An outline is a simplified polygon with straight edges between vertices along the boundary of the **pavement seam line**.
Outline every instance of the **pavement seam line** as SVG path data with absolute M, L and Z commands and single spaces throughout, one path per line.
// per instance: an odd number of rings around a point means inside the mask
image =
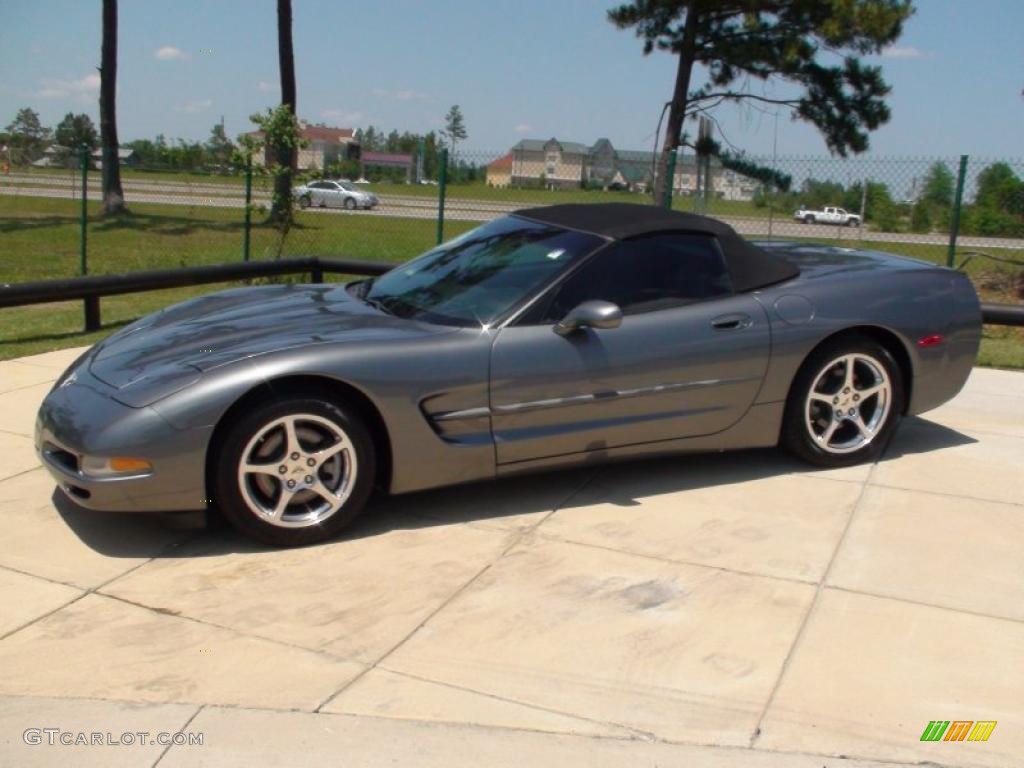
M 509 532 L 510 542 L 492 561 L 486 564 L 444 600 L 409 632 L 361 672 L 341 686 L 313 710 L 317 713 L 346 691 L 398 650 L 415 635 L 431 620 L 461 595 L 482 576 L 501 560 L 526 537 L 531 534 L 563 505 L 589 484 L 596 474 L 596 470 L 589 473 L 579 485 L 559 503 L 555 504 L 549 513 L 533 526 Z
M 995 499 L 931 490 L 920 489 L 882 483 L 876 483 L 870 482 L 871 487 L 878 488 L 927 494 L 961 500 L 978 501 L 988 503 L 1002 504 L 1017 507 L 1024 507 L 1024 502 L 1014 502 L 1003 499 Z
M 611 721 L 606 721 L 510 698 L 452 683 L 433 679 L 378 664 L 378 669 L 410 679 L 472 694 L 504 703 L 513 704 L 524 708 L 603 726 L 610 726 L 628 732 L 631 740 L 641 740 L 655 742 L 660 741 L 654 734 L 631 726 Z M 612 738 L 622 740 L 625 737 L 605 736 L 594 734 L 586 734 L 587 738 Z M 473 724 L 482 727 L 520 728 L 520 726 L 506 726 L 475 723 Z M 525 729 L 542 733 L 566 733 L 562 731 L 546 731 L 534 728 Z M 433 722 L 418 720 L 418 722 Z M 410 718 L 395 718 L 399 719 L 412 719 Z
M 116 580 L 138 569 L 151 562 L 158 557 L 170 551 L 184 543 L 185 539 L 172 546 L 165 547 L 156 555 L 117 575 L 112 578 L 93 587 L 83 590 L 81 594 L 51 611 L 41 615 L 26 623 L 0 636 L 0 642 L 17 633 L 54 614 L 92 594 L 109 597 L 110 596 L 98 591 L 104 587 Z M 76 585 L 75 589 L 82 589 Z
M 206 704 L 200 704 L 197 708 L 178 729 L 177 733 L 184 733 L 186 729 L 201 712 L 206 708 Z M 173 746 L 174 746 L 172 742 L 164 748 L 152 765 L 151 768 L 156 768 Z
M 748 748 L 753 749 L 762 732 L 765 718 L 775 699 L 791 662 L 800 646 L 810 620 L 818 605 L 831 571 L 861 505 L 868 491 L 871 479 L 878 464 L 878 459 L 876 459 L 862 485 L 861 490 L 851 508 L 845 525 L 837 541 L 827 565 L 820 578 L 809 606 L 798 628 L 793 640 L 780 668 L 779 674 L 774 683 L 749 740 Z
M 0 483 L 6 482 L 10 480 L 13 480 L 31 472 L 44 469 L 41 464 L 36 466 L 19 472 L 12 475 L 0 477 Z M 18 435 L 14 435 L 20 437 L 25 437 Z
M 856 589 L 830 584 L 826 584 L 824 588 L 844 593 L 907 604 L 982 618 L 1019 624 L 1024 624 L 1024 619 L 1000 615 L 989 614 L 962 608 L 953 607 L 919 600 Z
M 27 622 L 1 635 L 0 636 L 0 642 L 46 618 L 64 609 L 81 600 L 89 594 L 88 592 L 83 592 L 70 600 L 51 610 L 34 618 Z
M 581 541 L 539 531 L 538 535 L 550 541 L 589 548 L 613 553 L 629 557 L 636 557 L 666 564 L 700 568 L 723 572 L 734 575 L 780 581 L 791 584 L 810 586 L 817 584 L 817 580 L 809 579 L 803 579 L 760 573 L 704 563 L 669 558 L 626 550 L 617 549 L 613 547 Z
M 16 387 L 11 389 L 0 391 L 0 397 L 6 395 L 35 387 L 39 387 L 45 385 L 52 385 L 55 380 L 55 376 L 49 379 Z
M 72 583 L 53 578 L 32 573 L 6 564 L 0 563 L 0 570 L 3 570 L 38 579 L 54 585 L 64 586 L 85 592 L 88 588 Z
M 365 662 L 333 654 L 321 648 L 312 648 L 269 637 L 262 635 L 245 632 L 233 627 L 206 620 L 172 610 L 149 605 L 106 592 L 96 592 L 98 596 L 103 597 L 166 617 L 185 620 L 199 625 L 221 630 L 243 638 L 265 642 L 291 649 L 306 652 L 325 657 L 327 661 L 336 662 L 346 662 L 361 666 L 366 666 Z

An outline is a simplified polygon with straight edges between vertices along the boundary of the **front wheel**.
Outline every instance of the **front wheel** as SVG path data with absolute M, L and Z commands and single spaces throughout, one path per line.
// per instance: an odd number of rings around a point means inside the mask
M 857 219 L 849 219 L 847 223 L 849 227 L 857 227 L 860 225 L 860 221 Z
M 349 197 L 344 200 L 344 208 L 347 210 L 354 210 L 356 207 L 356 202 L 353 198 Z
M 299 197 L 298 202 L 300 209 L 306 209 L 310 207 L 311 203 L 310 197 L 308 195 L 304 195 Z
M 887 349 L 869 337 L 851 336 L 826 345 L 812 354 L 801 368 L 792 386 L 787 402 L 780 442 L 787 450 L 811 464 L 830 467 L 848 466 L 877 458 L 898 426 L 904 405 L 904 386 L 900 369 Z
M 227 519 L 245 535 L 275 546 L 297 546 L 321 542 L 338 534 L 364 507 L 374 486 L 375 454 L 370 434 L 356 414 L 322 397 L 311 395 L 267 403 L 250 410 L 231 426 L 215 460 L 216 475 L 213 481 L 215 503 Z

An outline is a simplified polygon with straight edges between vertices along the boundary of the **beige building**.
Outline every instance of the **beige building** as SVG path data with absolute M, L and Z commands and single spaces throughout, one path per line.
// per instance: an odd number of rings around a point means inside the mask
M 574 142 L 559 142 L 555 137 L 546 141 L 527 139 L 522 140 L 512 148 L 511 184 L 516 185 L 539 185 L 551 188 L 581 187 L 590 147 Z
M 513 157 L 511 152 L 488 164 L 486 171 L 486 182 L 488 186 L 501 188 L 508 187 L 511 183 L 511 179 L 513 163 Z
M 516 186 L 543 186 L 552 189 L 590 187 L 621 189 L 643 192 L 650 187 L 654 173 L 654 157 L 650 151 L 616 150 L 608 139 L 599 139 L 591 146 L 552 138 L 547 140 L 523 139 L 510 149 L 511 166 L 507 183 Z M 710 191 L 716 198 L 731 200 L 751 200 L 758 187 L 758 182 L 722 166 L 717 157 L 710 160 Z M 679 155 L 673 181 L 674 195 L 694 195 L 697 188 L 696 158 L 692 155 Z M 487 183 L 491 184 L 491 174 L 489 166 Z
M 297 168 L 301 170 L 322 170 L 328 165 L 345 159 L 348 145 L 357 143 L 353 129 L 331 127 L 321 124 L 311 125 L 300 119 L 300 137 L 308 145 L 298 150 Z M 266 146 L 263 152 L 252 158 L 257 165 L 267 165 L 273 162 L 270 156 L 270 149 Z M 255 131 L 248 134 L 262 140 L 264 134 L 260 131 Z

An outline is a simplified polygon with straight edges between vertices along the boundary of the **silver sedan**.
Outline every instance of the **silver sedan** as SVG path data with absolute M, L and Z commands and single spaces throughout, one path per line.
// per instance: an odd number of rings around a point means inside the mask
M 312 206 L 323 207 L 337 207 L 349 210 L 362 209 L 371 209 L 379 203 L 377 196 L 370 192 L 361 190 L 355 186 L 352 182 L 344 180 L 321 180 L 307 183 L 295 189 L 294 194 L 300 206 L 305 209 Z

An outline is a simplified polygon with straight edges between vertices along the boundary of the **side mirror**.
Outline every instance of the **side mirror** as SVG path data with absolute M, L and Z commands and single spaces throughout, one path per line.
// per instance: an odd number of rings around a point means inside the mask
M 620 327 L 622 320 L 622 311 L 618 306 L 610 302 L 601 300 L 590 300 L 581 303 L 573 309 L 558 323 L 554 327 L 554 331 L 561 336 L 566 336 L 581 328 L 610 329 Z

